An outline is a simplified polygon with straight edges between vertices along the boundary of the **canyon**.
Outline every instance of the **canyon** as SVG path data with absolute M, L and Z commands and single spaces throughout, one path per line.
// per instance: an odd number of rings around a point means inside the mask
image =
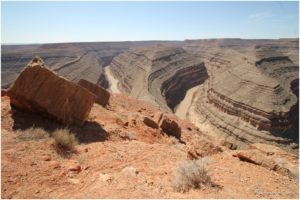
M 299 39 L 257 40 L 231 39 L 202 39 L 204 40 L 70 43 L 31 45 L 2 45 L 1 92 L 1 167 L 2 173 L 1 192 L 2 198 L 295 198 L 299 198 L 299 56 Z M 211 184 L 181 192 L 174 190 L 178 174 L 178 166 L 183 163 L 190 163 L 207 159 L 205 168 Z M 58 148 L 53 134 L 58 130 L 69 131 L 78 140 L 73 153 L 64 155 Z M 185 165 L 187 171 L 193 173 L 193 168 Z
M 213 130 L 211 134 L 217 139 L 227 140 L 238 145 L 239 148 L 245 148 L 253 142 L 261 142 L 276 145 L 284 148 L 289 151 L 297 152 L 299 135 L 299 110 L 298 89 L 299 80 L 298 39 L 263 40 L 217 39 L 203 40 L 167 41 L 93 43 L 76 43 L 15 46 L 3 46 L 2 59 L 2 88 L 7 88 L 14 80 L 26 62 L 35 55 L 42 57 L 50 69 L 76 83 L 81 79 L 85 79 L 111 91 L 127 94 L 135 98 L 146 102 L 167 113 L 177 113 L 183 119 L 189 120 L 201 129 Z M 192 92 L 186 93 L 190 88 L 195 88 Z

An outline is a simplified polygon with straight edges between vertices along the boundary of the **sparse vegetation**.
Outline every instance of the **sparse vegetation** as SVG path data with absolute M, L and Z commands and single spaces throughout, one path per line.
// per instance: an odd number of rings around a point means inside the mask
M 52 133 L 52 137 L 54 138 L 56 146 L 60 149 L 62 149 L 71 151 L 75 150 L 75 145 L 78 144 L 78 141 L 74 134 L 69 131 L 69 130 L 65 128 L 66 129 L 59 129 L 55 131 Z
M 187 192 L 189 189 L 194 188 L 200 188 L 205 185 L 208 186 L 212 186 L 214 185 L 211 180 L 210 176 L 208 175 L 206 167 L 207 167 L 207 159 L 205 158 L 199 158 L 201 159 L 193 160 L 188 160 L 181 162 L 178 166 L 176 170 L 175 175 L 174 189 L 179 192 Z
M 32 140 L 36 140 L 45 139 L 49 137 L 49 133 L 42 128 L 32 127 L 31 128 L 24 130 L 19 130 L 15 133 L 18 135 L 17 138 L 24 141 Z

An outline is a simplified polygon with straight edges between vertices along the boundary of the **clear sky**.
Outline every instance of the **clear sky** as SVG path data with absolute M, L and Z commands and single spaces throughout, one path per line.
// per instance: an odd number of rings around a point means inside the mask
M 298 2 L 180 2 L 5 2 L 1 1 L 1 43 L 42 43 L 65 42 L 102 41 L 175 40 L 211 38 L 276 38 L 299 37 L 299 17 Z

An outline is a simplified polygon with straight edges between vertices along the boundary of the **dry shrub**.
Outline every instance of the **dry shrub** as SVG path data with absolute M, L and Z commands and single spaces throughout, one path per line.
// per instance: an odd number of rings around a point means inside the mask
M 175 175 L 174 189 L 179 192 L 186 192 L 190 190 L 188 189 L 195 188 L 200 188 L 205 185 L 208 186 L 214 186 L 209 175 L 208 175 L 206 167 L 208 162 L 206 158 L 200 158 L 196 160 L 186 160 L 182 162 L 178 165 L 176 170 Z
M 24 141 L 32 140 L 36 140 L 45 139 L 49 137 L 49 133 L 43 129 L 41 128 L 32 127 L 23 131 L 19 130 L 15 133 L 18 135 L 17 138 Z
M 67 150 L 71 150 L 71 151 L 75 150 L 75 145 L 79 144 L 78 143 L 78 141 L 74 134 L 69 131 L 69 130 L 65 128 L 66 129 L 59 129 L 55 131 L 52 133 L 52 137 L 53 137 L 55 141 L 55 145 L 60 149 Z

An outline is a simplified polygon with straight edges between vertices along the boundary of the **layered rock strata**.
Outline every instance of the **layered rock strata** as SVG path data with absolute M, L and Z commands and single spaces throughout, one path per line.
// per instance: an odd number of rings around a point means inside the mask
M 251 47 L 238 47 L 220 52 L 214 49 L 208 52 L 215 51 L 220 59 L 216 59 L 210 55 L 202 55 L 209 74 L 209 79 L 201 87 L 191 109 L 189 118 L 202 127 L 206 124 L 211 124 L 214 130 L 218 130 L 220 134 L 229 140 L 237 142 L 241 147 L 254 142 L 263 142 L 286 146 L 290 151 L 298 145 L 287 145 L 297 141 L 299 129 L 293 121 L 299 114 L 296 110 L 298 103 L 298 99 L 294 91 L 297 91 L 297 84 L 299 68 L 297 60 L 290 55 L 292 51 L 282 50 L 282 43 L 278 44 L 274 41 L 269 45 L 255 45 Z M 287 54 L 294 58 L 292 59 Z
M 184 49 L 174 46 L 155 45 L 150 47 L 131 49 L 124 53 L 114 58 L 110 66 L 113 74 L 119 81 L 119 88 L 123 91 L 135 97 L 152 103 L 159 106 L 161 108 L 166 111 L 170 111 L 184 98 L 186 91 L 190 88 L 203 82 L 208 76 L 205 66 L 197 57 L 188 55 Z

